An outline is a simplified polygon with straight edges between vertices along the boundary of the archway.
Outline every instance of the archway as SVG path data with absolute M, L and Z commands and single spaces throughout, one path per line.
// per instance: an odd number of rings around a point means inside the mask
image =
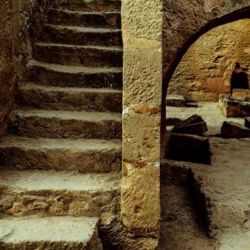
M 241 249 L 242 244 L 249 244 L 243 233 L 239 233 L 233 240 L 231 231 L 237 224 L 241 225 L 240 219 L 244 220 L 244 214 L 241 214 L 240 210 L 247 210 L 247 204 L 237 202 L 240 197 L 238 190 L 248 188 L 243 177 L 249 175 L 248 171 L 242 165 L 247 165 L 250 159 L 245 157 L 246 152 L 250 145 L 250 141 L 239 141 L 229 139 L 225 140 L 216 136 L 211 139 L 210 145 L 214 154 L 213 158 L 212 167 L 209 167 L 181 162 L 162 162 L 166 169 L 162 172 L 164 181 L 176 184 L 162 191 L 173 193 L 167 195 L 168 205 L 163 208 L 163 218 L 170 229 L 164 232 L 169 236 L 167 243 L 173 248 L 159 248 L 162 249 L 179 249 L 180 246 L 192 247 L 192 249 L 214 249 L 212 245 L 217 243 L 212 241 L 206 240 L 206 233 L 219 241 L 223 249 L 228 249 L 230 243 L 236 249 Z M 197 40 L 203 40 L 197 45 L 202 47 L 199 50 L 196 45 L 191 46 L 180 62 L 172 78 L 177 78 L 170 83 L 173 92 L 173 86 L 177 81 L 181 79 L 180 75 L 185 70 L 188 68 L 193 70 L 194 61 L 189 61 L 192 57 L 198 56 L 201 51 L 207 49 L 204 54 L 214 53 L 209 46 L 209 42 L 205 43 L 206 37 L 212 38 L 211 31 L 218 32 L 224 38 L 222 32 L 223 28 L 228 36 L 232 35 L 234 30 L 239 39 L 247 39 L 241 34 L 245 24 L 245 30 L 249 25 L 249 19 L 241 19 L 237 21 L 233 21 L 217 26 Z M 198 212 L 202 220 L 198 221 L 197 225 L 192 225 L 192 220 L 195 212 L 192 207 L 194 203 L 201 205 Z M 205 224 L 205 230 L 202 237 L 198 237 L 192 241 L 190 231 L 194 231 L 199 232 L 201 224 Z M 229 82 L 232 71 L 232 66 L 238 58 L 234 54 L 228 63 L 229 71 L 226 76 Z M 185 112 L 183 108 L 174 108 L 178 118 Z M 192 80 L 183 78 L 175 90 Z M 191 190 L 183 194 L 181 191 L 186 184 Z M 171 205 L 175 205 L 179 211 L 175 213 L 171 209 Z M 239 45 L 235 42 L 236 38 L 230 38 L 235 41 L 232 43 L 236 50 Z M 174 221 L 183 220 L 178 229 Z M 184 213 L 181 206 L 185 206 L 189 209 L 188 213 Z M 197 200 L 190 202 L 190 198 L 194 196 L 198 194 Z M 229 93 L 229 88 L 223 90 L 223 88 L 218 91 Z M 227 227 L 229 232 L 223 232 L 222 227 Z M 189 95 L 190 100 L 200 97 Z M 243 46 L 248 45 L 247 41 L 241 41 Z M 182 65 L 183 59 L 186 64 L 190 63 L 189 66 Z M 175 230 L 182 230 L 181 236 L 177 231 L 173 232 Z M 178 218 L 178 216 L 188 217 L 188 219 Z M 236 154 L 240 161 L 235 162 Z M 220 193 L 220 195 L 214 195 L 213 191 Z M 229 33 L 229 27 L 235 27 Z M 227 191 L 230 191 L 231 197 L 227 195 Z M 213 60 L 217 56 L 210 55 Z M 223 199 L 227 196 L 228 203 Z M 226 53 L 233 48 L 228 45 L 229 49 Z M 222 115 L 220 119 L 227 120 Z M 241 194 L 247 196 L 247 191 Z M 169 110 L 167 106 L 167 118 Z M 219 109 L 211 112 L 219 112 Z M 229 51 L 233 54 L 236 51 Z M 235 178 L 240 179 L 239 183 Z M 197 59 L 202 60 L 206 57 Z M 230 221 L 233 217 L 234 222 Z M 247 46 L 243 48 L 248 50 Z M 228 215 L 235 214 L 231 217 Z M 172 245 L 174 241 L 176 245 Z M 213 42 L 218 42 L 219 39 Z M 223 68 L 222 71 L 227 71 Z M 178 189 L 179 186 L 183 187 Z
M 235 13 L 242 10 L 241 15 L 248 12 L 250 6 L 247 0 L 233 1 L 218 0 L 200 1 L 193 0 L 185 5 L 182 0 L 169 1 L 155 0 L 141 1 L 123 0 L 122 15 L 124 54 L 124 60 L 123 115 L 123 171 L 122 184 L 121 213 L 124 226 L 130 231 L 141 237 L 148 236 L 153 240 L 157 238 L 159 226 L 160 212 L 159 204 L 160 172 L 160 161 L 164 152 L 160 150 L 164 144 L 165 108 L 165 97 L 166 87 L 162 82 L 163 76 L 166 84 L 189 44 L 208 29 L 217 26 L 219 21 L 229 17 L 235 16 Z M 151 240 L 151 248 L 153 249 Z

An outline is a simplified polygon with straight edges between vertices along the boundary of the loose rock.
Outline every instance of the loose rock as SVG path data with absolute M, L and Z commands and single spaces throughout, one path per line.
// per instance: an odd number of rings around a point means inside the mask
M 227 122 L 225 121 L 222 126 L 221 131 L 222 136 L 226 138 L 246 138 L 250 137 L 250 129 L 239 124 L 234 122 Z
M 175 133 L 188 134 L 200 135 L 201 137 L 205 132 L 209 131 L 208 130 L 207 126 L 205 122 L 201 117 L 197 115 L 194 115 L 189 118 L 179 123 L 174 127 L 172 131 Z
M 180 134 L 174 133 L 173 133 L 170 138 L 167 155 L 167 158 L 174 160 L 191 162 L 198 163 L 210 164 L 210 156 L 211 156 L 209 148 L 209 142 L 208 138 L 203 137 L 195 135 Z

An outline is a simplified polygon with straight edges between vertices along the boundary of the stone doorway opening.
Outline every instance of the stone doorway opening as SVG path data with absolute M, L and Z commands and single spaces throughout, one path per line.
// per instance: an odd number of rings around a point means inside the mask
M 239 61 L 247 77 L 250 59 L 249 48 L 250 41 L 248 36 L 250 19 L 241 19 L 214 28 L 203 34 L 187 49 L 170 79 L 165 82 L 168 86 L 166 102 L 166 119 L 167 141 L 165 153 L 166 160 L 162 160 L 161 173 L 161 236 L 159 249 L 202 249 L 206 250 L 219 249 L 240 249 L 249 243 L 246 236 L 249 231 L 247 214 L 249 203 L 245 200 L 250 194 L 246 176 L 250 176 L 248 168 L 250 160 L 249 153 L 250 142 L 248 120 L 238 112 L 234 115 L 229 116 L 219 104 L 221 95 L 247 102 L 248 89 L 234 89 L 230 94 L 232 77 L 235 63 Z

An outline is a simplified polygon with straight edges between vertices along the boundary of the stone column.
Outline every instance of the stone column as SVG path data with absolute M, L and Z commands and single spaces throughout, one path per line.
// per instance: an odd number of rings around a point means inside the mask
M 162 86 L 163 65 L 162 64 L 162 33 L 163 5 L 162 0 L 122 0 L 122 25 L 124 48 L 124 66 L 123 70 L 124 74 L 123 103 L 123 166 L 122 189 L 121 208 L 122 222 L 129 231 L 141 236 L 150 236 L 157 237 L 158 233 L 160 217 L 160 148 L 161 122 Z

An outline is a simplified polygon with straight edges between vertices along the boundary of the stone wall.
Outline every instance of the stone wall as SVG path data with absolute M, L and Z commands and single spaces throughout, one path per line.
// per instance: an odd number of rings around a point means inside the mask
M 5 133 L 8 119 L 8 115 L 11 109 L 13 103 L 15 88 L 17 83 L 25 79 L 25 67 L 29 59 L 31 58 L 32 48 L 30 40 L 31 31 L 34 34 L 39 33 L 40 24 L 44 17 L 44 12 L 47 0 L 40 1 L 36 0 L 2 0 L 0 6 L 0 21 L 1 25 L 0 42 L 0 120 L 0 135 Z M 30 30 L 32 26 L 34 30 Z
M 12 98 L 13 85 L 12 84 L 13 77 L 12 52 L 11 28 L 11 6 L 10 1 L 6 0 L 2 0 L 0 7 L 0 21 L 1 25 L 0 40 L 0 134 L 4 133 L 6 127 L 7 117 L 11 106 Z
M 162 0 L 123 0 L 122 14 L 124 52 L 124 80 L 123 103 L 123 166 L 122 187 L 121 212 L 123 223 L 127 229 L 138 237 L 151 237 L 157 240 L 142 248 L 132 248 L 135 249 L 156 249 L 160 215 L 160 202 L 159 198 L 160 194 L 159 186 L 160 164 L 160 135 L 162 87 Z
M 18 81 L 22 81 L 26 79 L 25 78 L 26 72 L 25 71 L 27 62 L 32 58 L 32 46 L 30 37 L 32 36 L 32 40 L 34 40 L 41 34 L 42 24 L 46 19 L 46 13 L 48 2 L 48 0 L 12 0 L 12 9 L 13 13 L 12 17 L 13 31 L 13 52 L 15 68 L 17 72 Z
M 187 100 L 202 101 L 217 101 L 220 94 L 228 93 L 230 89 L 230 81 L 233 65 L 234 67 L 235 62 L 240 62 L 243 67 L 249 68 L 249 74 L 250 72 L 250 19 L 245 19 L 231 23 L 223 25 L 215 28 L 200 37 L 189 49 L 178 66 L 169 85 L 168 94 L 174 94 L 183 95 Z
M 163 60 L 165 71 L 165 86 L 166 88 L 181 58 L 192 43 L 200 37 L 205 32 L 221 24 L 230 22 L 231 21 L 235 21 L 245 17 L 250 17 L 250 0 L 192 0 L 188 1 L 188 4 L 183 4 L 183 0 L 164 0 L 164 6 L 163 41 L 164 56 Z

